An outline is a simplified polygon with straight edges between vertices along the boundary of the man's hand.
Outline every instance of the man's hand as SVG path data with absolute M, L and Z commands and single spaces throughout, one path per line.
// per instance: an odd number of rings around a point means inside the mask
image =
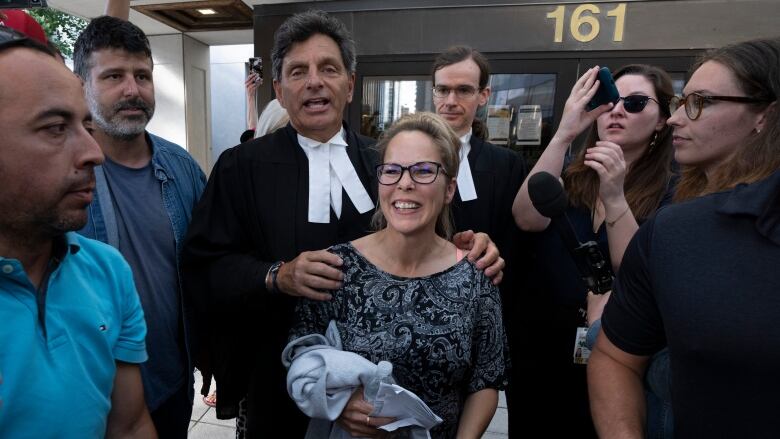
M 476 264 L 477 268 L 484 271 L 485 275 L 490 278 L 494 285 L 498 285 L 501 281 L 503 277 L 503 269 L 505 266 L 505 261 L 500 256 L 497 246 L 492 241 L 488 235 L 484 233 L 477 233 L 470 230 L 458 233 L 453 236 L 453 244 L 460 249 L 468 251 L 468 259 Z
M 378 427 L 394 422 L 396 418 L 378 417 L 369 416 L 374 407 L 363 398 L 363 387 L 358 387 L 353 393 L 344 409 L 336 422 L 353 437 L 368 438 L 380 438 L 386 436 L 387 432 L 378 429 Z
M 338 256 L 325 250 L 303 252 L 291 261 L 282 265 L 277 274 L 277 284 L 280 290 L 286 294 L 293 296 L 302 296 L 314 300 L 324 301 L 333 298 L 330 294 L 321 291 L 326 290 L 335 290 L 341 288 L 344 275 L 340 268 L 344 262 Z

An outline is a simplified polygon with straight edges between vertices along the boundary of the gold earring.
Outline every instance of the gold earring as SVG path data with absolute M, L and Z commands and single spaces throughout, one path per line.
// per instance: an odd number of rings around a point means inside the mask
M 658 131 L 655 131 L 652 139 L 649 145 L 648 152 L 648 154 L 652 153 L 654 148 L 656 145 L 658 135 Z

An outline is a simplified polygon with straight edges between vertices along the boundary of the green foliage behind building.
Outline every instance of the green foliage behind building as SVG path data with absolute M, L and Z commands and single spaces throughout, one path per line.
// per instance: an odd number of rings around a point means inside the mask
M 87 20 L 50 8 L 36 8 L 26 10 L 29 14 L 39 22 L 45 31 L 50 41 L 57 46 L 63 55 L 68 58 L 72 57 L 74 44 L 80 34 L 88 24 Z

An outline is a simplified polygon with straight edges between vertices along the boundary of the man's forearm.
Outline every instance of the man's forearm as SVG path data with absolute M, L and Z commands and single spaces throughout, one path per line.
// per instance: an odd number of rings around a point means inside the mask
M 642 438 L 644 434 L 644 428 L 646 408 L 641 377 L 636 371 L 620 363 L 599 349 L 597 344 L 589 360 L 587 371 L 591 411 L 595 427 L 600 438 Z M 599 338 L 605 338 L 602 332 Z
M 153 439 L 158 437 L 151 417 L 146 409 L 144 407 L 144 412 L 138 420 L 134 424 L 123 430 L 119 428 L 113 428 L 119 426 L 110 426 L 108 431 L 106 433 L 106 439 Z

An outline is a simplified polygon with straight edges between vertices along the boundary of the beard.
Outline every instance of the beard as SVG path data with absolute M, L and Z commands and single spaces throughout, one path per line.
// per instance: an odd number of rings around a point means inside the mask
M 48 239 L 65 234 L 67 232 L 81 230 L 88 222 L 88 204 L 76 204 L 64 201 L 69 190 L 67 186 L 47 197 L 22 196 L 23 200 L 0 199 L 0 209 L 6 213 L 0 217 L 0 234 L 8 238 L 10 237 L 23 246 L 41 239 Z M 80 181 L 77 186 L 81 187 L 90 180 L 94 181 L 94 177 L 90 170 L 88 178 Z
M 96 98 L 90 88 L 87 88 L 86 96 L 90 110 L 92 114 L 94 123 L 104 132 L 110 137 L 126 141 L 131 140 L 144 133 L 146 127 L 154 113 L 154 103 L 149 104 L 140 97 L 136 97 L 118 102 L 109 108 L 101 105 Z M 143 112 L 139 115 L 126 115 L 120 114 L 120 110 L 137 109 Z

